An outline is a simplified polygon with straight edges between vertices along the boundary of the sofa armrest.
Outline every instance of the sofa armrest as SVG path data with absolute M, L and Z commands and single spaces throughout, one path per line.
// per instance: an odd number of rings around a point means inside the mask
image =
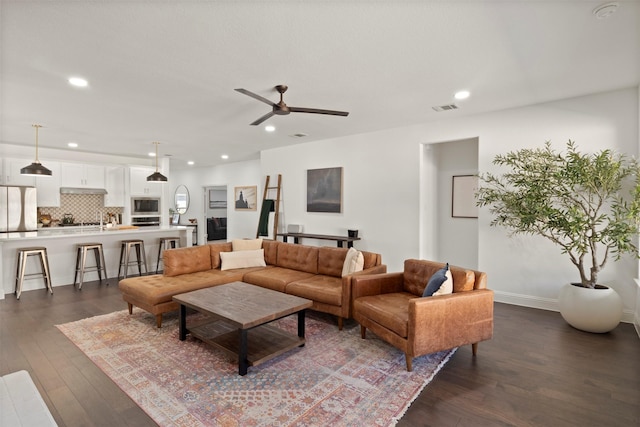
M 412 299 L 409 303 L 409 311 L 408 332 L 409 346 L 413 347 L 415 354 L 422 354 L 444 350 L 489 339 L 493 336 L 493 291 L 488 289 L 481 289 L 434 297 Z
M 394 272 L 394 273 L 355 275 L 352 276 L 352 296 L 353 300 L 365 296 L 376 295 L 386 293 L 401 292 L 403 288 L 403 280 L 404 276 L 402 272 Z

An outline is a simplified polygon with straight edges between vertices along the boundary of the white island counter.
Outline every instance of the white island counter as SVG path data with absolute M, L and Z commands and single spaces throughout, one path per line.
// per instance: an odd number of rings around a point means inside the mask
M 186 226 L 170 226 L 130 228 L 106 228 L 102 229 L 98 226 L 62 227 L 42 228 L 37 231 L 8 233 L 0 233 L 0 278 L 2 278 L 3 290 L 0 294 L 0 299 L 4 298 L 7 293 L 9 298 L 14 293 L 17 257 L 17 249 L 22 247 L 43 246 L 47 248 L 52 283 L 53 287 L 72 284 L 74 280 L 75 266 L 77 251 L 76 244 L 92 242 L 102 243 L 110 286 L 117 286 L 117 278 L 121 245 L 121 240 L 132 239 L 144 239 L 147 265 L 150 272 L 155 272 L 158 250 L 158 241 L 160 237 L 179 237 L 182 247 L 192 245 L 192 230 Z M 22 290 L 45 289 L 44 280 L 40 278 L 32 278 L 24 281 Z M 29 257 L 27 265 L 27 274 L 41 271 L 36 257 Z M 99 279 L 96 272 L 87 272 L 85 276 L 85 282 Z M 94 265 L 94 255 L 88 254 L 88 265 Z M 129 273 L 135 273 L 133 267 Z

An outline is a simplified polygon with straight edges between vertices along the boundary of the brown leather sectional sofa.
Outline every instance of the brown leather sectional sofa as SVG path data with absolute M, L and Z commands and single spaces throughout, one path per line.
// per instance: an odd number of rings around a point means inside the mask
M 163 313 L 178 310 L 179 305 L 171 299 L 175 295 L 203 288 L 237 281 L 241 281 L 313 300 L 312 309 L 338 316 L 338 326 L 342 330 L 343 320 L 352 317 L 352 308 L 351 285 L 352 277 L 359 275 L 385 273 L 387 268 L 382 263 L 380 254 L 362 251 L 364 258 L 364 267 L 363 271 L 342 277 L 342 269 L 347 252 L 347 248 L 318 247 L 267 240 L 263 240 L 262 244 L 266 267 L 251 267 L 228 270 L 221 270 L 221 261 L 220 252 L 232 252 L 232 242 L 213 244 L 166 250 L 163 255 L 164 269 L 163 274 L 125 278 L 119 282 L 119 286 L 131 314 L 133 306 L 141 308 L 156 316 L 157 327 L 161 327 Z

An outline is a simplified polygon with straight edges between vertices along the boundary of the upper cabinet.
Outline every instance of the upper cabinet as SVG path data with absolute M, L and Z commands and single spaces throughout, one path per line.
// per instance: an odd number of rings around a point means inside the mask
M 31 176 L 20 175 L 20 170 L 26 166 L 30 165 L 33 161 L 33 160 L 26 159 L 6 158 L 4 164 L 4 168 L 2 178 L 2 183 L 5 185 L 30 186 L 35 186 L 35 178 Z M 48 164 L 44 166 L 48 168 Z
M 122 166 L 107 166 L 105 169 L 105 186 L 107 193 L 104 197 L 104 207 L 122 207 L 125 203 L 125 168 Z
M 163 185 L 164 184 L 155 182 L 148 182 L 147 177 L 155 172 L 155 168 L 152 167 L 137 166 L 129 168 L 130 172 L 130 190 L 131 196 L 147 196 L 162 197 Z
M 104 166 L 73 163 L 62 163 L 61 179 L 61 187 L 105 188 L 105 170 Z
M 61 171 L 61 167 L 59 162 L 47 161 L 45 166 L 52 171 L 52 176 L 40 177 L 35 177 L 35 183 L 37 190 L 37 203 L 38 207 L 60 207 L 60 193 Z

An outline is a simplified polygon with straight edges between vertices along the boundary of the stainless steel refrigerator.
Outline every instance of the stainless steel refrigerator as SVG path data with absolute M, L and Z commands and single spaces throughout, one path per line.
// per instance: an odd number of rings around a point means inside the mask
M 37 198 L 36 187 L 18 186 L 0 186 L 0 232 L 9 232 L 32 231 L 37 230 Z

